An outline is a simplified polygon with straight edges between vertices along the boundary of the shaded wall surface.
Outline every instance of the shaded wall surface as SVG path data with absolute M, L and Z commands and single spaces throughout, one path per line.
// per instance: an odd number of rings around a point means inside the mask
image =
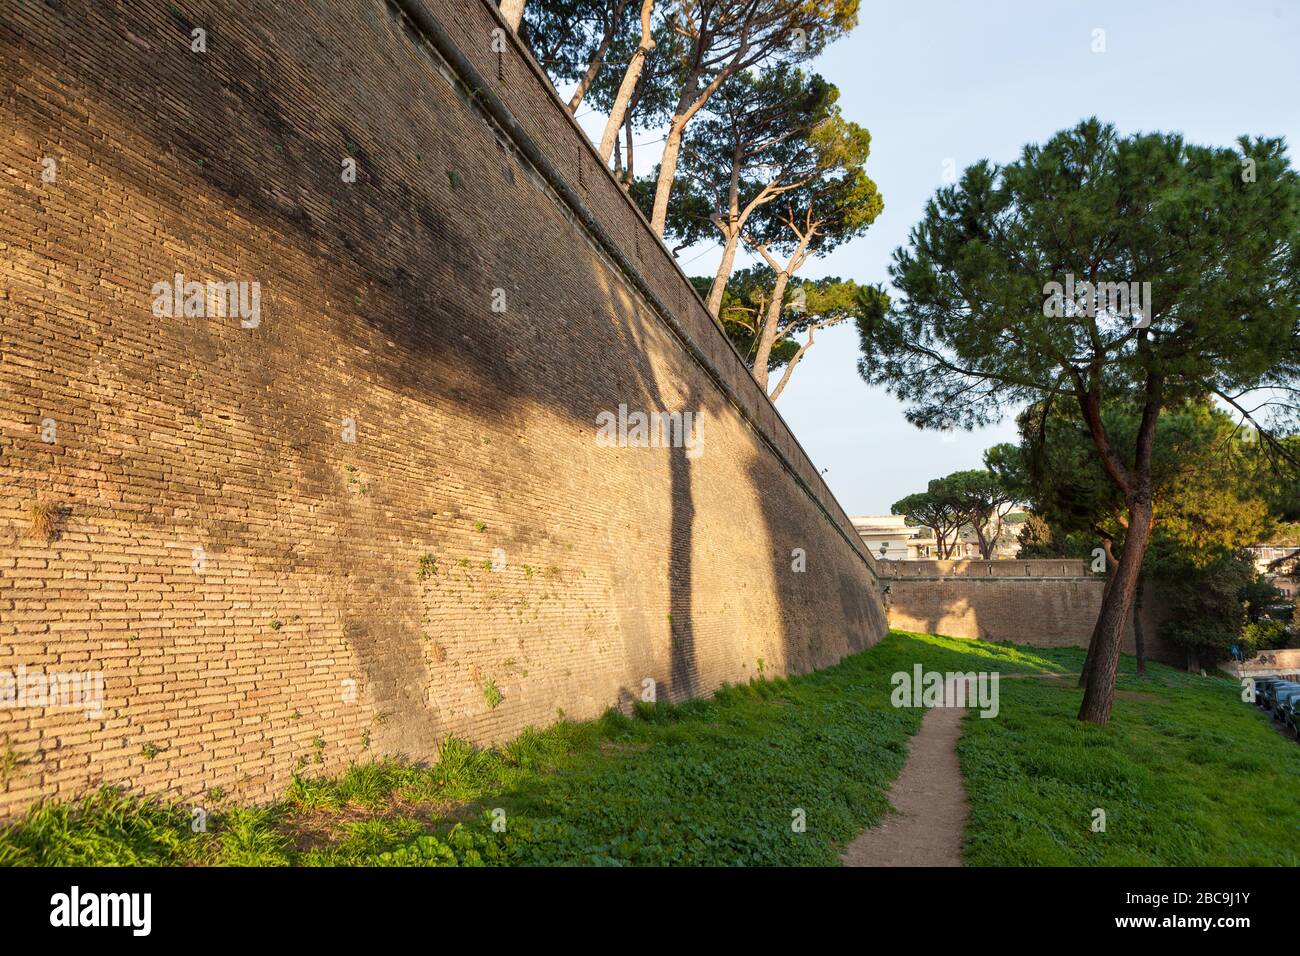
M 992 641 L 1002 641 L 1046 647 L 1088 646 L 1100 610 L 1106 577 L 1088 573 L 1084 560 L 1034 559 L 1028 560 L 883 561 L 876 563 L 884 586 L 889 626 L 894 629 Z M 1163 605 L 1148 586 L 1142 610 L 1143 631 L 1148 657 L 1177 666 L 1186 662 L 1186 652 L 1157 637 Z M 1123 651 L 1132 654 L 1135 649 L 1132 620 L 1126 628 Z
M 427 759 L 449 733 L 486 743 L 563 716 L 586 719 L 648 691 L 674 701 L 757 675 L 810 671 L 875 642 L 886 627 L 872 561 L 818 474 L 710 318 L 667 252 L 613 182 L 532 63 L 482 0 L 154 3 L 0 2 L 0 458 L 0 674 L 103 675 L 102 707 L 0 707 L 0 816 L 47 796 L 72 797 L 102 783 L 185 798 L 218 787 L 243 800 L 274 796 L 300 766 L 327 772 L 386 753 Z M 597 441 L 597 416 L 620 408 L 698 415 L 702 447 L 608 447 Z M 258 283 L 259 310 L 233 315 L 204 295 L 205 315 L 158 316 L 156 283 L 193 280 Z

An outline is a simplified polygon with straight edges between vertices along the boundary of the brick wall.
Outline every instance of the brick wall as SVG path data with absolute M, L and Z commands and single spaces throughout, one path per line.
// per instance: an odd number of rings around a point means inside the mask
M 656 683 L 661 700 L 705 693 L 724 682 L 822 667 L 876 640 L 885 628 L 871 561 L 816 470 L 512 36 L 494 50 L 495 9 L 481 0 L 268 3 L 0 0 L 0 548 L 0 674 L 103 673 L 102 712 L 34 706 L 0 708 L 0 817 L 44 796 L 72 797 L 102 783 L 183 798 L 218 786 L 242 800 L 271 798 L 300 766 L 328 772 L 384 753 L 428 758 L 448 733 L 487 743 L 559 717 L 589 718 Z M 595 417 L 620 406 L 702 415 L 705 451 L 599 446 Z M 185 280 L 258 282 L 258 316 L 154 316 L 155 283 Z M 206 30 L 207 52 L 192 52 L 193 29 Z M 806 551 L 806 572 L 791 570 L 795 548 Z M 356 182 L 342 181 L 346 158 L 356 159 Z
M 889 626 L 894 629 L 992 641 L 1005 641 L 1042 646 L 1087 646 L 1098 616 L 1105 583 L 1104 576 L 1088 574 L 1086 561 L 1036 558 L 1032 560 L 881 561 L 877 565 L 884 587 Z M 1148 657 L 1178 666 L 1185 664 L 1186 653 L 1157 637 L 1162 608 L 1160 600 L 1148 585 L 1143 611 L 1144 633 Z M 1126 653 L 1134 653 L 1133 627 L 1129 622 L 1123 648 Z

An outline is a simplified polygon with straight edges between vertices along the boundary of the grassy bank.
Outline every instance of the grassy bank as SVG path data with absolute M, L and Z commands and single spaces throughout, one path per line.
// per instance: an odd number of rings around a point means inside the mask
M 1079 670 L 1083 652 L 1008 647 L 894 633 L 879 645 L 816 674 L 725 688 L 711 700 L 647 707 L 585 723 L 564 722 L 483 752 L 450 740 L 436 766 L 367 763 L 336 779 L 298 779 L 272 808 L 239 807 L 215 792 L 204 801 L 207 832 L 191 832 L 191 804 L 167 806 L 104 792 L 76 805 L 47 803 L 0 835 L 0 865 L 416 865 L 467 864 L 814 865 L 835 863 L 839 847 L 887 813 L 886 791 L 905 761 L 907 742 L 922 713 L 890 706 L 890 676 L 919 662 L 928 670 L 992 671 L 1022 676 L 1001 680 L 1001 712 L 991 720 L 968 715 L 959 752 L 973 809 L 964 850 L 967 864 L 1297 864 L 1300 747 L 1277 734 L 1254 708 L 1241 704 L 1231 682 L 1185 675 L 1157 665 L 1141 682 L 1126 668 L 1112 726 L 1098 729 L 1074 721 L 1080 695 L 1070 680 L 1051 677 Z M 1091 832 L 1094 807 L 1107 813 L 1106 833 Z
M 1300 745 L 1274 730 L 1267 715 L 1240 700 L 1241 688 L 1229 679 L 1186 674 L 1156 663 L 1139 679 L 1132 658 L 1123 658 L 1111 724 L 1104 729 L 1074 721 L 1082 696 L 1073 681 L 1003 680 L 998 719 L 967 718 L 958 752 L 972 806 L 964 852 L 966 865 L 1163 866 L 1300 865 Z M 1042 652 L 1075 673 L 1082 667 L 1083 651 L 1057 650 Z M 1105 811 L 1105 832 L 1093 832 L 1094 810 Z
M 561 864 L 825 864 L 835 862 L 835 847 L 880 818 L 889 783 L 903 765 L 907 739 L 919 724 L 919 713 L 891 708 L 886 690 L 898 649 L 881 648 L 815 674 L 724 689 L 713 698 L 677 706 L 642 706 L 632 718 L 613 712 L 592 723 L 563 722 L 484 752 L 452 740 L 431 768 L 382 763 L 354 767 L 340 779 L 298 779 L 274 807 L 253 810 L 209 798 L 206 833 L 192 834 L 190 806 L 167 807 L 102 792 L 82 805 L 45 804 L 0 837 L 0 864 L 423 864 L 456 863 Z M 493 809 L 505 810 L 505 832 L 493 832 Z M 806 831 L 792 831 L 795 810 L 804 810 Z

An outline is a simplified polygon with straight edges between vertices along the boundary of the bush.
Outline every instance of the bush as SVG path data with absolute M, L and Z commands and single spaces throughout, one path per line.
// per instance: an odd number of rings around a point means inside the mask
M 1251 652 L 1281 648 L 1287 646 L 1288 638 L 1285 622 L 1268 619 L 1262 619 L 1257 622 L 1248 623 L 1243 629 L 1240 642 L 1244 651 Z

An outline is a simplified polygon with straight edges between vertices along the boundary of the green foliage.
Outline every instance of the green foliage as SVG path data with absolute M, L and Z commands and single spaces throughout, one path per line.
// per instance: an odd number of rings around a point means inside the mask
M 800 350 L 800 344 L 796 336 L 806 334 L 812 324 L 823 329 L 850 320 L 856 315 L 866 289 L 853 280 L 843 280 L 837 277 L 825 277 L 818 279 L 793 279 L 787 287 L 781 334 L 774 343 L 768 361 L 768 370 L 777 370 L 788 364 Z M 776 278 L 772 269 L 765 264 L 735 271 L 724 290 L 720 313 L 723 329 L 747 363 L 752 365 L 757 347 L 757 336 L 771 301 Z M 705 277 L 691 279 L 702 296 L 707 296 L 712 280 Z
M 994 719 L 967 718 L 957 750 L 971 805 L 963 851 L 964 863 L 976 866 L 1300 866 L 1295 794 L 1300 786 L 1300 748 L 1269 727 L 1269 719 L 1240 699 L 1240 687 L 1233 681 L 1182 673 L 1153 662 L 1139 679 L 1131 657 L 1123 657 L 1112 719 L 1106 728 L 1072 720 L 1083 694 L 1069 681 L 1020 679 L 1001 681 L 999 717 Z M 1082 649 L 1052 649 L 1040 653 L 1077 672 L 1083 663 Z M 1094 807 L 1106 811 L 1106 832 L 1092 832 Z
M 426 553 L 422 555 L 419 559 L 417 567 L 417 576 L 419 580 L 423 581 L 433 576 L 436 576 L 438 572 L 438 562 L 434 555 Z
M 519 27 L 519 35 L 557 87 L 578 81 L 596 57 L 603 54 L 601 47 L 609 36 L 627 35 L 635 29 L 635 21 L 639 5 L 631 0 L 532 0 L 524 6 L 524 15 Z M 620 79 L 623 71 L 614 70 L 617 74 Z
M 1252 623 L 1259 622 L 1269 610 L 1286 602 L 1284 593 L 1261 574 L 1254 574 L 1251 579 L 1241 590 L 1238 595 L 1246 610 L 1248 620 Z
M 1254 568 L 1248 556 L 1238 553 L 1220 554 L 1207 564 L 1194 562 L 1186 558 L 1165 558 L 1160 592 L 1167 605 L 1167 614 L 1160 626 L 1160 637 L 1215 657 L 1226 657 L 1231 644 L 1240 642 L 1248 618 L 1240 596 L 1255 575 Z
M 930 200 L 907 248 L 896 250 L 890 273 L 901 296 L 888 313 L 859 323 L 864 357 L 858 368 L 867 381 L 887 386 L 910 405 L 908 419 L 924 427 L 946 428 L 997 421 L 1005 409 L 1061 394 L 1142 405 L 1151 373 L 1159 377 L 1159 404 L 1172 407 L 1207 394 L 1294 383 L 1300 375 L 1300 355 L 1294 347 L 1300 301 L 1300 176 L 1289 166 L 1284 140 L 1240 138 L 1238 150 L 1191 145 L 1175 134 L 1151 133 L 1121 138 L 1113 127 L 1091 118 L 1039 145 L 1026 146 L 1019 160 L 1001 168 L 982 160 Z M 1152 316 L 1137 328 L 1132 315 L 1070 308 L 1065 315 L 1045 315 L 1047 285 L 1068 279 L 1152 283 Z M 1243 158 L 1255 163 L 1257 181 L 1243 182 Z
M 1162 625 L 1161 635 L 1210 656 L 1225 656 L 1234 642 L 1251 649 L 1257 642 L 1242 632 L 1248 620 L 1242 603 L 1252 601 L 1249 591 L 1262 587 L 1249 560 L 1236 551 L 1266 538 L 1275 524 L 1270 498 L 1278 477 L 1277 467 L 1225 412 L 1202 400 L 1166 410 L 1157 423 L 1152 458 L 1152 496 L 1156 506 L 1156 525 L 1143 561 L 1143 574 L 1158 583 L 1160 594 L 1170 601 L 1168 620 Z M 1106 540 L 1122 553 L 1126 533 L 1125 500 L 1091 451 L 1086 427 L 1076 408 L 1041 404 L 1030 407 L 1019 419 L 1027 487 L 1039 525 L 1025 531 L 1040 537 L 1039 550 L 1022 550 L 1022 556 L 1085 556 Z M 1132 467 L 1131 449 L 1139 422 L 1135 409 L 1116 402 L 1101 409 L 1102 422 L 1118 448 L 1131 450 L 1123 463 Z
M 941 480 L 942 494 L 953 503 L 964 524 L 975 532 L 983 558 L 988 560 L 1002 533 L 1002 525 L 1006 516 L 1016 503 L 1016 489 L 1007 485 L 1000 475 L 991 470 L 972 469 L 955 472 Z
M 1240 643 L 1245 653 L 1249 654 L 1260 651 L 1287 647 L 1289 642 L 1288 635 L 1285 623 L 1279 620 L 1264 619 L 1249 622 L 1244 626 L 1240 638 Z
M 986 458 L 1004 470 L 963 470 L 929 482 L 926 491 L 912 494 L 891 505 L 891 513 L 904 515 L 909 522 L 927 527 L 934 532 L 941 558 L 948 558 L 963 526 L 974 530 L 980 545 L 982 556 L 987 559 L 1002 533 L 1003 520 L 1016 503 L 1021 481 L 1015 476 L 1004 477 L 1006 451 L 1001 445 L 986 454 Z
M 1267 535 L 1272 525 L 1267 496 L 1274 472 L 1255 443 L 1246 441 L 1230 415 L 1206 402 L 1191 402 L 1166 410 L 1157 423 L 1152 458 L 1152 496 L 1156 506 L 1156 531 L 1146 570 L 1158 573 L 1160 564 L 1170 560 L 1204 565 L 1230 551 L 1253 543 Z M 1103 537 L 1113 541 L 1121 550 L 1125 534 L 1125 500 L 1092 452 L 1087 427 L 1075 407 L 1054 403 L 1033 405 L 1020 416 L 1021 452 L 1028 495 L 1035 512 L 1062 535 L 1090 536 L 1095 547 Z M 1118 402 L 1101 408 L 1101 421 L 1118 448 L 1127 450 L 1122 462 L 1130 468 L 1139 416 L 1132 407 Z
M 494 679 L 488 679 L 485 683 L 483 688 L 484 698 L 487 705 L 490 710 L 494 710 L 504 699 L 501 692 L 497 686 Z
M 1087 535 L 1063 533 L 1061 529 L 1050 523 L 1034 511 L 1029 511 L 1026 517 L 1026 521 L 1019 534 L 1018 558 L 1089 558 L 1091 549 L 1095 545 L 1095 537 Z
M 1298 865 L 1293 794 L 1300 781 L 1300 751 L 1240 701 L 1236 684 L 1153 666 L 1150 677 L 1137 682 L 1126 659 L 1119 687 L 1142 694 L 1118 700 L 1112 727 L 1100 728 L 1067 720 L 1079 701 L 1072 681 L 1031 679 L 1067 676 L 1083 662 L 1081 649 L 1044 649 L 893 633 L 868 650 L 816 674 L 724 687 L 712 699 L 638 707 L 636 720 L 612 708 L 599 720 L 526 730 L 512 742 L 487 751 L 449 737 L 432 767 L 388 760 L 354 766 L 338 778 L 298 779 L 273 807 L 209 806 L 207 833 L 191 832 L 189 807 L 101 791 L 79 803 L 45 802 L 0 834 L 0 865 L 830 865 L 844 843 L 887 814 L 886 789 L 905 761 L 908 737 L 919 727 L 922 711 L 890 706 L 890 676 L 919 662 L 928 670 L 1031 675 L 1001 681 L 999 718 L 968 717 L 958 749 L 973 810 L 963 846 L 968 865 Z M 1107 833 L 1089 832 L 1092 807 L 1107 809 Z M 808 832 L 791 833 L 790 812 L 795 807 L 807 810 Z M 506 810 L 506 831 L 492 830 L 494 807 Z
M 944 491 L 941 480 L 933 479 L 926 491 L 909 495 L 891 505 L 891 513 L 904 516 L 909 523 L 930 528 L 935 535 L 940 559 L 948 558 L 952 541 L 958 533 L 963 519 L 955 501 Z

